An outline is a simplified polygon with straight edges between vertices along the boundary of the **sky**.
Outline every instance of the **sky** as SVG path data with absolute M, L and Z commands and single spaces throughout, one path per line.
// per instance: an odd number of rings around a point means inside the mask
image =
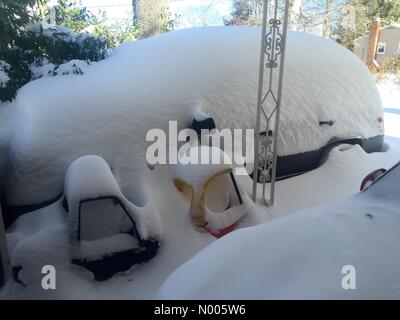
M 223 25 L 223 18 L 229 16 L 232 6 L 232 0 L 169 0 L 169 6 L 172 17 L 177 16 L 175 23 L 175 29 L 203 26 L 210 26 Z M 83 5 L 87 7 L 91 11 L 95 13 L 99 10 L 105 10 L 110 23 L 117 21 L 131 20 L 132 10 L 132 0 L 82 0 Z

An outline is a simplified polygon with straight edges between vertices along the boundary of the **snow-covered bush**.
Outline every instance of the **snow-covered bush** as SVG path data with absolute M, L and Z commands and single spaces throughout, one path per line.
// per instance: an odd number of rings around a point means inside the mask
M 10 65 L 4 61 L 0 60 L 0 88 L 4 88 L 5 87 L 7 83 L 10 79 L 8 75 L 8 71 L 10 67 Z
M 73 73 L 80 74 L 85 71 L 75 61 L 68 72 L 58 70 L 64 64 L 72 60 L 81 60 L 81 65 L 104 59 L 108 50 L 112 49 L 126 41 L 137 39 L 141 35 L 142 24 L 138 22 L 133 24 L 127 21 L 118 21 L 110 25 L 104 11 L 100 10 L 95 14 L 88 10 L 81 0 L 57 0 L 51 10 L 47 0 L 1 0 L 0 5 L 0 59 L 9 64 L 9 68 L 4 69 L 4 79 L 8 79 L 7 85 L 0 86 L 0 102 L 11 100 L 16 96 L 17 90 L 25 84 L 42 76 L 60 75 Z M 163 12 L 162 15 L 163 25 L 160 32 L 166 32 L 173 30 L 174 20 Z M 54 24 L 43 23 L 52 20 Z
M 385 74 L 391 73 L 392 74 L 397 74 L 397 75 L 400 80 L 400 57 L 394 57 L 388 59 L 383 62 L 380 69 L 380 73 Z
M 107 54 L 107 50 L 104 42 L 101 38 L 96 38 L 86 32 L 78 34 L 67 28 L 45 23 L 35 23 L 26 27 L 30 32 L 42 35 L 51 41 L 56 38 L 56 42 L 62 40 L 54 48 L 51 43 L 47 45 L 52 56 L 43 56 L 35 57 L 34 61 L 28 66 L 31 73 L 31 81 L 45 76 L 52 76 L 72 74 L 77 74 L 82 75 L 90 64 L 94 61 L 102 60 Z
M 32 73 L 32 80 L 38 79 L 42 77 L 46 77 L 53 76 L 73 74 L 82 75 L 86 72 L 87 68 L 94 63 L 89 60 L 85 61 L 81 60 L 72 60 L 62 64 L 58 65 L 51 63 L 45 58 L 43 61 L 31 64 L 29 67 Z
M 15 97 L 17 90 L 25 84 L 44 75 L 57 75 L 74 73 L 79 74 L 83 73 L 81 66 L 90 64 L 90 62 L 102 60 L 107 56 L 108 48 L 106 41 L 101 38 L 95 37 L 86 32 L 77 34 L 70 29 L 41 22 L 37 22 L 26 25 L 23 32 L 20 33 L 9 46 L 0 48 L 0 60 L 3 61 L 0 67 L 2 80 L 0 88 L 0 101 L 4 101 L 11 100 Z M 47 73 L 38 72 L 38 69 L 47 69 Z M 70 60 L 75 62 L 66 65 Z M 70 66 L 69 70 L 65 70 L 67 66 Z

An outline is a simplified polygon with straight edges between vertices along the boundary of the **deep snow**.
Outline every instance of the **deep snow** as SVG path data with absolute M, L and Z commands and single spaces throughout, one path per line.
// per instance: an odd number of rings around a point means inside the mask
M 399 76 L 389 74 L 384 76 L 378 83 L 378 88 L 384 105 L 385 117 L 385 135 L 400 138 L 400 80 Z
M 148 169 L 144 158 L 146 145 L 145 134 L 151 128 L 161 128 L 167 132 L 168 120 L 178 120 L 178 129 L 189 126 L 197 107 L 213 116 L 220 128 L 254 128 L 259 46 L 259 28 L 233 28 L 217 27 L 185 30 L 164 34 L 153 39 L 125 43 L 112 52 L 109 58 L 87 69 L 84 74 L 41 79 L 32 82 L 20 89 L 15 103 L 16 115 L 9 143 L 6 200 L 8 205 L 22 205 L 35 204 L 52 199 L 61 194 L 65 170 L 72 161 L 86 154 L 96 154 L 104 158 L 111 167 L 122 190 L 129 200 L 140 206 L 144 201 L 143 186 L 143 173 Z M 375 136 L 383 133 L 376 127 L 377 118 L 382 115 L 382 106 L 373 78 L 359 59 L 336 43 L 306 33 L 289 32 L 284 96 L 283 101 L 280 149 L 282 155 L 317 149 L 326 144 L 332 137 Z M 327 128 L 319 127 L 319 121 L 334 120 L 335 126 Z
M 385 109 L 391 109 L 395 108 L 400 109 L 400 75 L 391 74 L 383 75 L 381 79 L 378 79 L 377 85 L 381 96 L 383 105 L 384 105 Z
M 400 84 L 397 78 L 388 75 L 378 86 L 385 107 L 385 128 L 388 153 L 367 155 L 358 147 L 339 147 L 333 150 L 324 166 L 305 175 L 278 182 L 277 208 L 264 217 L 263 221 L 284 217 L 272 223 L 268 223 L 235 232 L 209 246 L 171 275 L 158 291 L 157 298 L 221 298 L 225 299 L 234 298 L 309 298 L 379 298 L 399 299 L 400 295 L 398 271 L 400 260 L 398 253 L 398 205 L 399 193 L 398 184 L 399 168 L 396 175 L 388 177 L 385 185 L 378 185 L 378 194 L 363 194 L 347 197 L 358 190 L 363 173 L 371 163 L 370 171 L 379 168 L 389 168 L 400 159 L 400 96 Z M 343 265 L 353 264 L 356 268 L 357 290 L 344 291 L 341 286 Z M 306 210 L 290 215 L 286 214 L 302 209 Z M 211 266 L 205 271 L 197 266 Z M 254 210 L 259 211 L 262 207 L 256 206 Z M 246 191 L 252 191 L 249 184 Z M 372 213 L 372 219 L 365 214 Z
M 70 264 L 67 217 L 61 206 L 61 202 L 23 216 L 9 229 L 8 238 L 9 251 L 14 263 L 23 263 L 26 267 L 20 273 L 20 278 L 27 283 L 26 289 L 10 280 L 5 288 L 0 290 L 0 298 L 18 298 L 22 299 L 33 298 L 115 299 L 119 298 L 124 299 L 153 298 L 159 287 L 170 274 L 202 249 L 216 240 L 211 235 L 196 229 L 191 222 L 188 204 L 173 185 L 174 173 L 173 166 L 158 167 L 144 177 L 153 193 L 151 198 L 159 209 L 163 231 L 163 243 L 158 254 L 154 259 L 124 275 L 118 275 L 103 283 L 93 282 L 89 273 Z M 256 205 L 249 206 L 249 213 L 241 223 L 240 227 L 251 226 L 282 217 L 299 210 L 327 203 L 358 192 L 361 181 L 369 172 L 381 167 L 389 168 L 400 159 L 400 141 L 389 137 L 386 153 L 366 154 L 359 146 L 337 147 L 331 153 L 327 161 L 322 167 L 301 176 L 278 182 L 277 187 L 277 207 L 273 210 Z M 57 271 L 57 290 L 51 291 L 42 290 L 40 284 L 42 278 L 41 269 L 44 264 L 53 264 Z M 251 179 L 243 176 L 238 178 L 240 186 L 245 190 L 251 190 Z M 295 255 L 287 257 L 286 264 L 296 266 Z M 280 242 L 272 243 L 269 250 L 279 250 Z M 291 241 L 289 234 L 286 241 Z
M 173 273 L 160 288 L 157 297 L 163 299 L 342 299 L 400 299 L 400 278 L 399 271 L 400 263 L 399 240 L 400 217 L 399 212 L 400 190 L 398 183 L 400 179 L 400 166 L 397 167 L 364 192 L 326 206 L 308 209 L 275 221 L 257 226 L 236 231 L 209 246 Z M 342 268 L 349 265 L 355 268 L 355 290 L 344 290 L 342 286 L 343 273 Z
M 143 170 L 142 179 L 151 192 L 149 200 L 159 209 L 163 231 L 163 244 L 158 255 L 148 263 L 138 267 L 123 275 L 118 275 L 103 283 L 92 282 L 90 273 L 70 264 L 67 216 L 63 210 L 60 201 L 52 205 L 23 216 L 8 230 L 8 238 L 9 252 L 14 263 L 26 265 L 20 275 L 27 285 L 26 289 L 10 280 L 4 288 L 0 289 L 0 298 L 61 298 L 116 299 L 153 298 L 161 285 L 170 274 L 204 248 L 216 240 L 210 235 L 194 228 L 190 220 L 188 204 L 174 186 L 175 166 L 156 167 L 154 171 Z M 239 227 L 251 226 L 287 215 L 302 209 L 325 204 L 356 193 L 364 176 L 373 170 L 382 167 L 389 168 L 400 159 L 400 140 L 387 137 L 385 148 L 386 152 L 367 155 L 359 146 L 341 146 L 334 149 L 323 166 L 304 175 L 278 182 L 277 189 L 277 205 L 273 210 L 254 204 L 249 206 L 249 212 Z M 46 291 L 41 289 L 40 284 L 42 278 L 41 269 L 44 264 L 53 264 L 57 271 L 57 291 Z M 52 89 L 60 84 L 71 85 L 79 76 L 65 76 L 56 81 L 57 85 L 45 79 L 38 82 Z M 84 137 L 87 128 L 100 131 L 107 122 L 106 118 L 96 126 L 95 122 L 88 124 L 85 129 L 79 132 L 80 138 Z M 241 188 L 247 192 L 251 192 L 251 180 L 247 177 L 237 177 Z M 161 100 L 152 104 L 145 113 L 147 119 L 151 118 L 151 112 L 163 104 Z M 295 265 L 299 256 L 296 252 L 287 258 L 285 266 Z M 50 107 L 42 109 L 50 112 L 49 119 L 57 119 L 65 114 L 58 114 L 58 109 L 51 112 Z M 124 135 L 114 132 L 118 139 L 136 133 L 125 127 Z M 145 68 L 153 69 L 153 73 L 162 72 L 163 68 L 157 70 L 156 66 L 148 65 L 138 68 L 144 73 Z M 0 113 L 0 120 L 13 129 L 14 124 L 8 116 L 2 118 Z M 0 127 L 5 132 L 3 146 L 7 146 L 9 140 L 7 136 L 10 131 L 4 127 Z M 45 96 L 57 101 L 57 95 L 48 90 Z M 268 250 L 278 251 L 280 247 L 279 242 L 270 246 Z M 0 108 L 0 111 L 15 116 L 9 108 Z M 68 127 L 60 128 L 59 134 L 69 132 Z M 45 129 L 40 136 L 47 144 Z M 91 137 L 84 142 L 87 146 L 91 146 Z M 34 132 L 28 126 L 23 133 Z M 124 84 L 122 89 L 131 90 L 128 84 Z M 91 118 L 92 114 L 84 112 L 85 118 Z M 116 104 L 120 103 L 124 99 L 116 97 Z M 65 104 L 76 99 L 67 97 Z M 104 142 L 99 140 L 93 142 L 103 146 Z M 57 132 L 56 128 L 49 128 L 52 134 Z M 79 110 L 78 106 L 71 105 L 72 110 Z M 74 127 L 73 118 L 67 123 Z M 89 95 L 95 95 L 95 90 L 90 90 Z M 111 103 L 104 93 L 102 98 Z M 120 118 L 116 113 L 110 119 Z M 54 152 L 59 146 L 50 146 Z M 286 243 L 292 241 L 289 233 Z M 33 86 L 39 89 L 40 85 L 35 82 Z M 106 79 L 110 84 L 116 79 Z M 105 64 L 101 68 L 111 70 Z M 132 58 L 126 53 L 125 60 Z M 28 112 L 31 107 L 21 108 Z M 257 227 L 262 229 L 270 223 Z M 238 101 L 246 102 L 242 96 Z M 44 143 L 40 150 L 46 150 Z M 27 134 L 26 143 L 31 138 Z M 186 110 L 187 104 L 180 109 Z M 391 228 L 389 225 L 382 233 Z M 131 70 L 126 70 L 127 77 Z M 153 85 L 148 90 L 153 92 Z M 198 105 L 190 102 L 189 106 Z M 123 55 L 117 51 L 115 55 Z M 106 90 L 106 84 L 101 88 Z M 212 101 L 206 101 L 210 106 Z M 134 119 L 133 114 L 129 121 Z M 31 117 L 26 113 L 27 119 Z M 240 256 L 236 250 L 235 255 Z M 110 159 L 115 160 L 115 155 Z M 300 83 L 306 87 L 306 83 Z
M 390 75 L 378 85 L 385 109 L 386 153 L 366 155 L 358 146 L 342 146 L 334 149 L 323 167 L 301 176 L 279 182 L 276 208 L 261 218 L 265 221 L 283 217 L 273 223 L 268 223 L 235 232 L 209 246 L 172 274 L 157 293 L 157 298 L 204 298 L 208 299 L 251 298 L 318 298 L 396 298 L 400 297 L 400 279 L 397 272 L 400 262 L 398 251 L 398 206 L 399 192 L 398 185 L 399 167 L 395 176 L 388 176 L 384 185 L 379 185 L 376 192 L 348 197 L 357 192 L 364 173 L 379 168 L 389 168 L 400 160 L 400 115 L 395 111 L 400 109 L 400 82 Z M 341 281 L 344 276 L 341 272 L 342 267 L 349 264 L 356 266 L 357 290 L 343 291 Z M 254 206 L 254 211 L 259 212 L 263 207 Z M 199 270 L 198 266 L 211 266 L 206 269 Z M 247 183 L 247 191 L 251 192 L 251 185 Z M 253 225 L 247 221 L 243 225 Z M 365 214 L 371 212 L 372 218 Z

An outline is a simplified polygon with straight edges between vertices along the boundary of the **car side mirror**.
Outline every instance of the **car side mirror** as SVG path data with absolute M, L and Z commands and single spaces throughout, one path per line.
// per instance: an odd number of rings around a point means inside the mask
M 211 118 L 209 118 L 199 121 L 195 119 L 194 118 L 192 122 L 191 129 L 192 129 L 196 132 L 199 137 L 201 133 L 201 130 L 207 130 L 212 131 L 210 130 L 216 129 L 216 125 L 214 119 L 210 117 Z
M 363 180 L 360 187 L 360 191 L 362 192 L 368 189 L 369 185 L 370 186 L 382 176 L 387 170 L 383 168 L 376 170 L 368 174 Z

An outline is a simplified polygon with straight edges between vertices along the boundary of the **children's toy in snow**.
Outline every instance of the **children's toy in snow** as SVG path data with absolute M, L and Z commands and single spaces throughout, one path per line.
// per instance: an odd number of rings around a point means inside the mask
M 177 188 L 184 196 L 190 205 L 190 214 L 193 222 L 197 227 L 204 228 L 213 235 L 218 238 L 232 231 L 235 227 L 238 221 L 247 213 L 242 196 L 232 171 L 231 161 L 224 152 L 217 148 L 202 146 L 191 148 L 186 153 L 180 157 L 176 172 L 174 183 Z
M 84 267 L 93 273 L 95 280 L 106 280 L 118 272 L 127 271 L 134 265 L 146 262 L 155 256 L 159 247 L 161 231 L 158 210 L 149 204 L 143 207 L 139 207 L 128 201 L 122 193 L 110 168 L 102 157 L 93 156 L 85 156 L 74 161 L 67 170 L 65 184 L 64 197 L 64 205 L 69 213 L 70 238 L 72 246 L 72 263 Z

